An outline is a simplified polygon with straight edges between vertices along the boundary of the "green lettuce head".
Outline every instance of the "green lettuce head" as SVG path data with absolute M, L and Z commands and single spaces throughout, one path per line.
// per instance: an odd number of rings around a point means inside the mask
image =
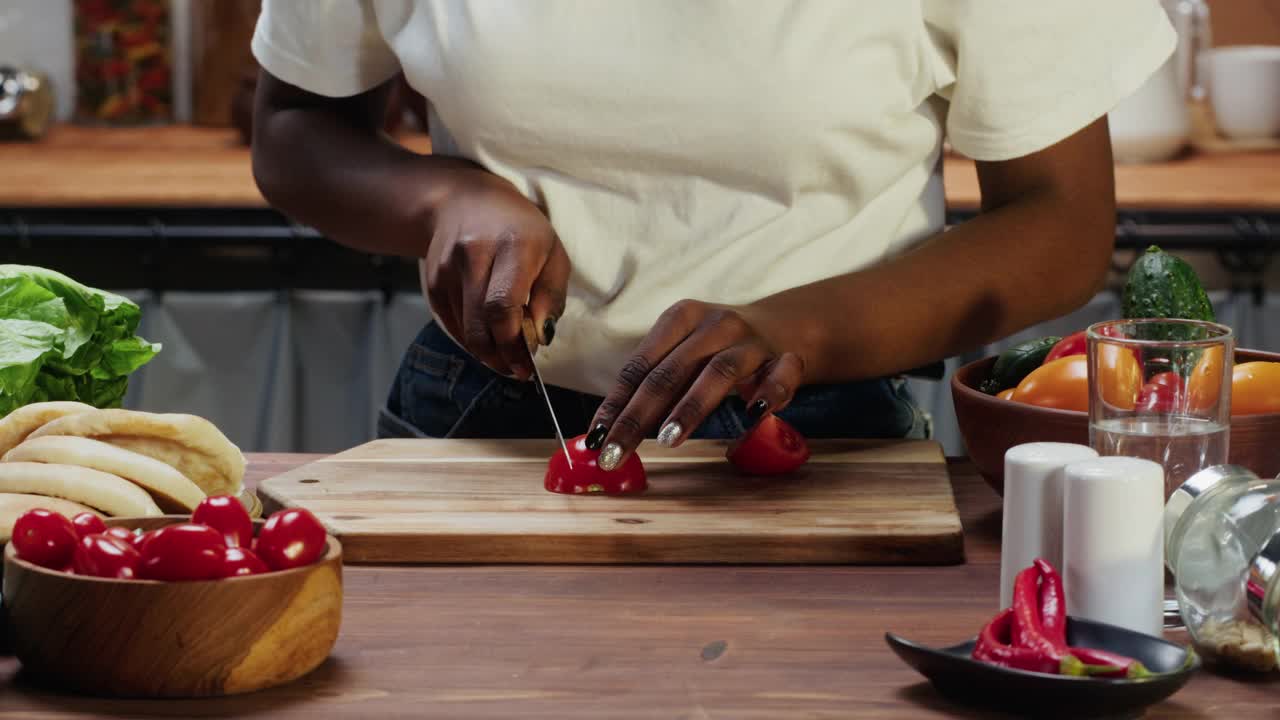
M 0 417 L 18 407 L 33 402 L 60 400 L 80 401 L 99 407 L 118 407 L 123 399 L 131 373 L 151 360 L 161 349 L 159 344 L 147 342 L 134 334 L 141 318 L 138 305 L 121 296 L 87 287 L 59 273 L 39 267 L 16 265 L 0 265 Z

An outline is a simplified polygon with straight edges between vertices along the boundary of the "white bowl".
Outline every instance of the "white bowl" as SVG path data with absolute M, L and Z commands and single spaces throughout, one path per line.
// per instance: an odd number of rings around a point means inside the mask
M 1204 52 L 1200 59 L 1202 76 L 1207 78 L 1208 94 L 1219 130 L 1226 136 L 1240 140 L 1268 138 L 1280 135 L 1280 46 L 1233 46 L 1212 49 Z

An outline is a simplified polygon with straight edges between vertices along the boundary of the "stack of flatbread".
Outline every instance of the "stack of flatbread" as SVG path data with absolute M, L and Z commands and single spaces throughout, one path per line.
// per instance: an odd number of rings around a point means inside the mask
M 205 496 L 241 493 L 246 462 L 241 452 L 211 422 L 196 416 L 180 414 L 157 414 L 118 409 L 98 409 L 76 402 L 45 402 L 19 407 L 0 421 L 0 543 L 8 540 L 15 519 L 31 508 L 42 507 L 70 517 L 83 511 L 110 516 L 153 516 L 168 513 L 189 514 Z

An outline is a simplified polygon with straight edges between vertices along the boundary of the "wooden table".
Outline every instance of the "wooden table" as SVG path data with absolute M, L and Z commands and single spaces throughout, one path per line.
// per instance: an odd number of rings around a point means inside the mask
M 0 144 L 0 207 L 261 207 L 265 205 L 252 178 L 248 149 L 240 145 L 234 130 L 175 126 L 132 129 L 110 129 L 58 126 L 42 142 Z M 1167 163 L 1117 167 L 1117 199 L 1121 209 L 1273 211 L 1280 207 L 1280 153 L 1237 153 L 1193 156 Z M 949 207 L 955 210 L 976 209 L 980 197 L 972 161 L 947 156 L 944 170 Z M 420 152 L 430 151 L 429 139 L 419 134 L 402 138 L 407 145 Z
M 323 717 L 564 718 L 710 719 L 982 717 L 943 699 L 889 651 L 882 638 L 887 629 L 930 643 L 947 643 L 971 635 L 996 608 L 1001 504 L 966 462 L 951 467 L 965 531 L 968 564 L 949 567 L 347 567 L 344 628 L 331 658 L 313 674 L 289 686 L 244 697 L 193 701 L 112 701 L 66 696 L 29 686 L 13 659 L 0 659 L 0 717 L 53 719 L 78 715 L 313 718 Z M 1231 679 L 1203 672 L 1184 690 L 1147 714 L 1148 718 L 1275 717 L 1280 690 L 1280 673 L 1257 679 Z M 250 471 L 254 481 L 300 465 L 306 456 L 253 456 Z

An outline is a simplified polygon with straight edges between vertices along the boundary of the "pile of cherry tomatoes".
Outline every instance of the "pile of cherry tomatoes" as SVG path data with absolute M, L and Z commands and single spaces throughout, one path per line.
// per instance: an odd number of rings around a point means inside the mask
M 198 581 L 252 575 L 304 566 L 319 560 L 326 551 L 326 531 L 313 514 L 303 508 L 278 511 L 267 520 L 255 538 L 252 519 L 236 497 L 227 495 L 207 497 L 195 508 L 189 521 L 144 532 L 120 527 L 108 527 L 100 516 L 84 512 L 70 519 L 58 513 L 42 509 L 30 510 L 16 520 L 11 540 L 18 557 L 42 567 L 85 576 L 166 581 Z

